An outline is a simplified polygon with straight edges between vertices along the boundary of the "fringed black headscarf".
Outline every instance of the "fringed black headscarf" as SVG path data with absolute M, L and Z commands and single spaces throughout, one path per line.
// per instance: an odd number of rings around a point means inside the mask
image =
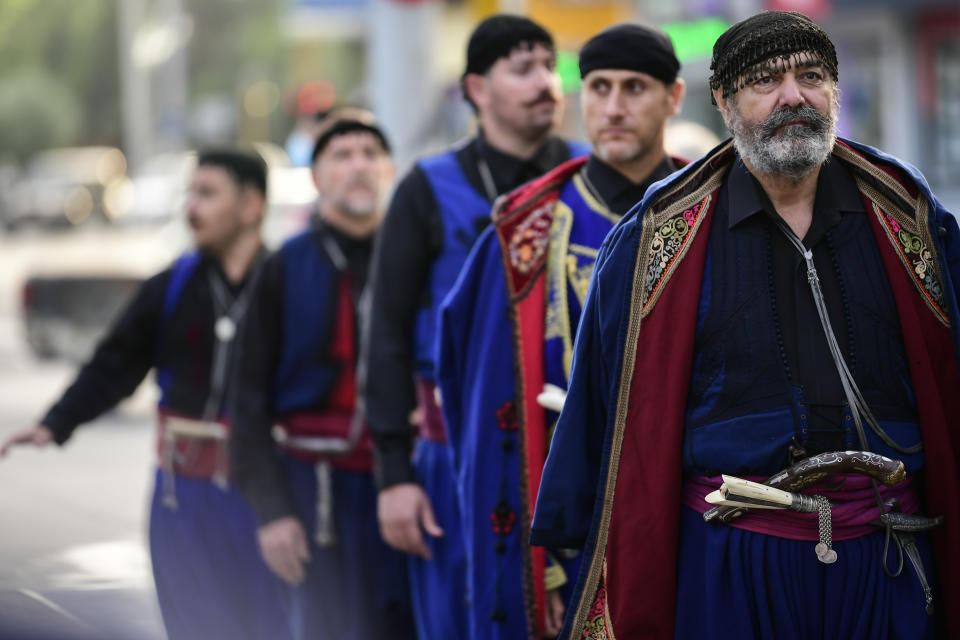
M 805 15 L 794 12 L 769 11 L 752 16 L 730 27 L 714 44 L 711 66 L 712 74 L 709 81 L 711 89 L 722 88 L 722 96 L 726 98 L 755 80 L 763 70 L 771 69 L 782 72 L 791 67 L 791 58 L 797 53 L 805 53 L 825 68 L 832 76 L 834 81 L 838 81 L 838 68 L 835 47 L 825 32 Z

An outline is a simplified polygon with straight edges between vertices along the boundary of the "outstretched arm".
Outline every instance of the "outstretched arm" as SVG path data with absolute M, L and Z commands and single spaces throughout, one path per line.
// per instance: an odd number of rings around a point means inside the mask
M 152 366 L 163 299 L 169 279 L 169 270 L 148 279 L 139 289 L 98 345 L 92 357 L 79 371 L 75 379 L 58 400 L 37 424 L 9 436 L 0 447 L 0 455 L 6 455 L 13 446 L 30 444 L 41 447 L 51 442 L 64 443 L 78 426 L 94 419 L 114 407 L 137 388 Z

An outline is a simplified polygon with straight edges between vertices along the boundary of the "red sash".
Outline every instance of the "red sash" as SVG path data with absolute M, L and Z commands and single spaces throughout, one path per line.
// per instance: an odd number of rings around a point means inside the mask
M 447 444 L 447 438 L 442 413 L 436 399 L 436 387 L 435 383 L 424 380 L 418 377 L 415 382 L 418 402 L 418 408 L 422 413 L 419 425 L 419 437 L 426 440 L 440 444 Z
M 212 423 L 221 426 L 226 437 L 222 439 L 207 438 L 183 435 L 175 435 L 169 432 L 167 424 L 169 418 L 181 418 L 202 425 L 203 421 L 191 416 L 171 411 L 160 407 L 157 412 L 156 448 L 159 466 L 163 466 L 168 437 L 173 437 L 172 471 L 176 474 L 191 478 L 212 479 L 221 464 L 229 464 L 225 458 L 222 462 L 220 457 L 227 455 L 227 439 L 229 435 L 229 425 L 224 418 Z
M 331 360 L 340 362 L 340 376 L 331 393 L 324 411 L 307 411 L 294 413 L 284 416 L 278 421 L 290 437 L 315 437 L 335 439 L 346 442 L 354 438 L 350 451 L 343 454 L 329 454 L 307 451 L 290 446 L 280 446 L 291 457 L 312 463 L 328 460 L 337 469 L 360 472 L 371 472 L 373 463 L 372 450 L 372 440 L 366 425 L 362 425 L 360 434 L 351 434 L 351 426 L 355 410 L 356 385 L 356 357 L 355 316 L 349 274 L 342 271 L 339 281 L 337 309 L 329 355 Z

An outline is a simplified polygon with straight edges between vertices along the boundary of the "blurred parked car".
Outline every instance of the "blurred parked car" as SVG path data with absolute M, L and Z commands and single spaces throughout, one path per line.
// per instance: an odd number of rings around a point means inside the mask
M 29 243 L 29 254 L 23 257 L 20 290 L 21 314 L 26 342 L 32 353 L 39 358 L 63 358 L 75 362 L 83 361 L 143 280 L 161 270 L 189 245 L 189 237 L 181 220 L 170 220 L 167 224 L 148 228 L 115 226 L 78 229 L 76 233 L 36 235 L 18 242 Z
M 194 153 L 157 155 L 129 180 L 124 178 L 122 193 L 115 195 L 113 224 L 101 227 L 79 228 L 72 234 L 53 234 L 34 238 L 37 248 L 22 277 L 22 314 L 26 340 L 32 352 L 40 358 L 64 358 L 74 361 L 84 360 L 141 282 L 147 277 L 161 270 L 190 245 L 189 234 L 183 220 L 183 206 L 189 172 L 195 161 Z M 309 169 L 285 166 L 274 157 L 268 173 L 268 210 L 265 222 L 264 233 L 268 246 L 276 246 L 285 238 L 303 228 L 312 214 L 316 194 Z
M 12 188 L 5 222 L 8 228 L 14 229 L 29 225 L 51 228 L 76 226 L 93 219 L 111 220 L 118 214 L 113 205 L 115 192 L 126 185 L 126 159 L 120 148 L 101 146 L 53 149 L 36 153 Z

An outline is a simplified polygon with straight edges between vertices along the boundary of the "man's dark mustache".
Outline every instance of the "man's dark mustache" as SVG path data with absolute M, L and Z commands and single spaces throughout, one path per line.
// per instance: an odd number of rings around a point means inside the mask
M 555 104 L 557 101 L 553 95 L 548 91 L 544 90 L 536 99 L 529 101 L 526 106 L 531 107 L 545 101 Z
M 819 134 L 825 132 L 831 123 L 828 118 L 822 114 L 814 107 L 810 105 L 802 105 L 798 107 L 784 107 L 775 111 L 759 125 L 761 139 L 768 139 L 773 137 L 779 129 L 788 123 L 799 121 L 803 123 L 810 133 Z
M 358 178 L 347 181 L 346 188 L 363 187 L 373 190 L 376 186 L 376 181 L 366 178 Z

